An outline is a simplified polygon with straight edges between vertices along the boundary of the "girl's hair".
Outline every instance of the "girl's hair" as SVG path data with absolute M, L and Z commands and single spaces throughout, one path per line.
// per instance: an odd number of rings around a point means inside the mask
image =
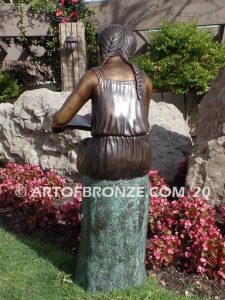
M 97 41 L 98 46 L 101 48 L 101 53 L 103 61 L 102 65 L 104 65 L 110 57 L 118 55 L 128 64 L 130 65 L 134 73 L 136 84 L 137 95 L 139 100 L 144 96 L 144 83 L 143 74 L 141 70 L 135 65 L 129 61 L 130 57 L 135 53 L 137 45 L 135 34 L 128 28 L 124 26 L 117 24 L 113 24 L 106 27 L 99 33 Z

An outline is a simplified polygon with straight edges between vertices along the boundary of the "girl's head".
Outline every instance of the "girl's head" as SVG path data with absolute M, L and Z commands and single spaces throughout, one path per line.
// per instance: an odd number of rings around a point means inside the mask
M 126 62 L 128 62 L 130 58 L 135 52 L 137 44 L 136 38 L 134 33 L 128 28 L 124 26 L 117 24 L 113 24 L 106 27 L 98 34 L 97 44 L 99 48 L 99 53 L 100 65 L 104 65 L 110 57 L 119 55 Z
M 98 36 L 97 43 L 99 50 L 99 61 L 100 65 L 104 65 L 110 57 L 119 56 L 123 59 L 123 61 L 130 65 L 134 73 L 136 84 L 137 95 L 139 99 L 145 97 L 145 94 L 143 74 L 140 69 L 129 61 L 131 57 L 136 51 L 137 43 L 135 35 L 130 29 L 124 26 L 117 24 L 113 24 L 106 27 L 100 32 Z

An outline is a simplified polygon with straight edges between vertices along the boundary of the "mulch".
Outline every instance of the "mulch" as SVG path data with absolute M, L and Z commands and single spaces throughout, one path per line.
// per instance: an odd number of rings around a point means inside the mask
M 209 300 L 225 300 L 225 286 L 220 284 L 215 283 L 214 281 L 208 278 L 205 274 L 203 275 L 189 274 L 176 269 L 173 265 L 164 269 L 161 269 L 156 271 L 150 271 L 150 275 L 153 272 L 153 276 L 157 276 L 160 280 L 161 285 L 170 290 L 174 292 L 178 292 L 180 295 L 191 296 L 198 296 L 199 298 L 203 298 Z

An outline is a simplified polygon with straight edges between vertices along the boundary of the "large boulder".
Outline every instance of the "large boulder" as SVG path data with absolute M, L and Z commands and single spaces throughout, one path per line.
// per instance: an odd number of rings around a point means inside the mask
M 91 134 L 85 131 L 73 130 L 68 130 L 59 134 L 50 133 L 50 124 L 52 116 L 61 106 L 69 94 L 68 92 L 54 92 L 47 89 L 39 89 L 23 93 L 14 104 L 0 104 L 0 161 L 4 162 L 11 161 L 22 163 L 38 164 L 43 168 L 53 168 L 63 175 L 71 179 L 75 179 L 78 172 L 76 163 L 78 146 L 81 139 L 88 137 Z M 150 109 L 149 120 L 151 127 L 150 138 L 152 146 L 152 169 L 159 169 L 161 173 L 168 181 L 172 181 L 177 171 L 177 166 L 185 157 L 191 153 L 191 139 L 189 133 L 189 129 L 183 118 L 182 113 L 173 105 L 162 102 L 158 103 L 152 100 Z M 82 109 L 78 114 L 85 114 L 91 111 L 91 105 L 90 100 Z
M 220 204 L 225 202 L 225 67 L 212 83 L 209 91 L 202 100 L 199 106 L 199 120 L 197 126 L 197 137 L 196 144 L 193 150 L 193 154 L 189 157 L 189 166 L 186 184 L 188 188 L 199 187 L 202 191 L 204 188 L 204 194 L 207 194 L 208 190 L 210 192 L 209 201 L 213 206 L 219 206 Z
M 76 161 L 78 144 L 80 140 L 89 136 L 90 132 L 75 130 L 67 130 L 63 133 L 56 134 L 51 132 L 50 127 L 52 116 L 62 105 L 70 93 L 68 92 L 54 92 L 44 88 L 23 93 L 13 105 L 6 103 L 0 104 L 0 161 L 4 162 L 9 161 L 20 163 L 38 164 L 43 168 L 53 168 L 57 170 L 62 174 L 72 179 L 77 173 Z M 90 112 L 90 104 L 86 104 L 79 113 L 83 115 Z
M 180 162 L 182 162 L 185 158 L 191 154 L 192 150 L 192 142 L 191 137 L 189 132 L 190 130 L 187 124 L 184 119 L 183 114 L 172 104 L 167 103 L 163 102 L 156 102 L 153 100 L 151 100 L 149 116 L 149 122 L 151 126 L 150 137 L 152 148 L 152 169 L 158 169 L 168 182 L 173 182 L 175 176 L 177 172 L 177 168 Z

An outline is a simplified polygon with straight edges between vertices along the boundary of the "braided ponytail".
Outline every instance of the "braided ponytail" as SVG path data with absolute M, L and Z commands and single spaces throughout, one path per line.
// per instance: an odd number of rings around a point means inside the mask
M 134 54 L 136 49 L 137 43 L 135 35 L 130 29 L 124 26 L 117 24 L 112 25 L 108 26 L 102 30 L 99 34 L 98 38 L 97 43 L 101 48 L 103 52 L 102 55 L 103 60 L 102 65 L 106 63 L 109 58 L 118 55 L 120 55 L 124 62 L 128 64 L 132 68 L 134 75 L 136 84 L 136 88 L 138 99 L 140 100 L 145 97 L 144 92 L 145 94 L 144 81 L 143 74 L 140 69 L 129 61 L 129 57 Z
M 145 86 L 144 81 L 143 74 L 139 68 L 135 65 L 129 61 L 126 61 L 127 64 L 129 64 L 133 71 L 135 79 L 136 84 L 136 88 L 137 94 L 139 100 L 143 99 L 145 96 Z

